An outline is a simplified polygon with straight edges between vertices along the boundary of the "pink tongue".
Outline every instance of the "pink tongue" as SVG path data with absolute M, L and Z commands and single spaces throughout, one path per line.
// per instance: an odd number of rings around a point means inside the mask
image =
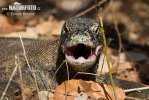
M 86 61 L 86 59 L 85 58 L 81 56 L 82 57 L 80 57 L 77 59 L 75 60 L 82 62 L 82 61 Z

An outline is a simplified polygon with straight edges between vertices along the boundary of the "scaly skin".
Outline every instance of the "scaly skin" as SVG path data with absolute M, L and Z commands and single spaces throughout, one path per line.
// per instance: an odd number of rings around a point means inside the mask
M 92 73 L 96 73 L 98 65 L 98 62 L 102 48 L 103 45 L 101 33 L 98 28 L 100 28 L 98 24 L 95 20 L 87 18 L 71 18 L 67 20 L 63 26 L 61 34 L 60 40 L 54 41 L 46 40 L 24 39 L 23 40 L 27 58 L 32 69 L 34 69 L 36 79 L 38 84 L 38 88 L 41 90 L 49 88 L 50 85 L 56 71 L 57 70 L 56 76 L 53 85 L 55 86 L 58 84 L 62 83 L 63 81 L 68 79 L 67 67 L 68 67 L 69 73 L 69 79 L 73 79 L 75 75 L 79 71 Z M 21 42 L 19 38 L 6 38 L 2 37 L 1 39 L 0 37 L 0 75 L 1 75 L 0 79 L 2 85 L 0 85 L 0 96 L 4 90 L 6 85 L 6 81 L 8 81 L 13 71 L 13 70 L 16 66 L 15 61 L 17 61 L 17 63 L 21 68 L 23 79 L 23 88 L 28 87 L 33 89 L 35 91 L 36 87 L 33 71 L 30 71 L 28 67 L 24 56 L 22 47 Z M 17 71 L 14 77 L 13 76 L 13 81 L 15 85 L 10 85 L 10 87 L 15 87 L 11 89 L 8 89 L 7 93 L 6 93 L 8 98 L 9 96 L 11 100 L 12 93 L 14 89 L 19 88 L 18 83 L 20 87 L 22 84 L 20 77 L 19 70 L 17 70 Z M 110 83 L 109 78 L 108 76 L 97 77 L 90 75 L 77 75 L 75 78 L 80 79 L 97 81 L 97 82 L 101 79 L 107 83 Z M 136 87 L 140 87 L 144 86 L 144 85 L 132 82 L 115 79 L 114 79 L 117 84 L 117 86 L 121 87 L 125 89 L 130 88 L 133 86 Z M 137 94 L 142 95 L 144 99 L 145 98 L 149 92 L 149 90 L 148 90 L 141 92 L 136 92 L 139 93 L 134 95 L 130 94 L 130 95 L 137 98 Z M 67 61 L 62 65 L 59 69 L 60 65 L 65 61 Z
M 6 81 L 8 82 L 9 79 L 13 71 L 16 66 L 15 61 L 17 61 L 18 66 L 21 67 L 22 74 L 23 78 L 23 82 L 22 81 L 21 83 L 19 71 L 18 69 L 17 72 L 16 72 L 13 78 L 14 84 L 18 87 L 17 83 L 18 83 L 20 87 L 22 84 L 23 83 L 23 88 L 28 87 L 34 90 L 36 89 L 36 84 L 33 75 L 34 75 L 32 71 L 30 71 L 28 66 L 27 65 L 25 58 L 23 54 L 23 50 L 20 39 L 18 38 L 7 38 L 1 37 L 0 40 L 0 80 L 2 83 L 0 86 L 0 97 L 6 86 Z M 36 78 L 38 85 L 39 90 L 43 90 L 48 88 L 50 84 L 52 78 L 55 71 L 56 66 L 55 64 L 57 57 L 57 52 L 59 44 L 59 41 L 40 40 L 30 39 L 22 39 L 24 44 L 25 49 L 27 58 L 31 67 L 32 69 L 33 67 L 36 77 Z M 9 87 L 15 87 L 13 88 L 8 90 L 7 94 L 10 94 L 7 96 L 10 97 L 9 95 L 12 95 L 13 91 L 12 90 L 16 89 L 15 86 L 15 85 Z M 5 84 L 2 84 L 4 83 L 3 81 L 5 81 Z M 11 99 L 13 98 L 8 98 Z

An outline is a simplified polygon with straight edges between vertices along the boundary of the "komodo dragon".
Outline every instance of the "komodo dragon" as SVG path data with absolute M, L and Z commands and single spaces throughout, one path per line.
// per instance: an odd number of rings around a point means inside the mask
M 22 83 L 24 88 L 27 87 L 31 88 L 36 91 L 36 82 L 37 82 L 39 90 L 46 89 L 52 84 L 54 86 L 61 83 L 65 80 L 69 79 L 73 78 L 77 72 L 82 71 L 80 72 L 96 73 L 98 67 L 98 63 L 101 51 L 103 47 L 102 33 L 99 30 L 99 24 L 95 20 L 88 18 L 70 18 L 65 22 L 61 31 L 61 35 L 60 39 L 55 41 L 30 39 L 22 38 L 23 42 L 27 59 L 31 68 L 30 70 L 24 55 L 23 47 L 19 38 L 11 38 L 1 37 L 0 40 L 0 96 L 4 90 L 7 83 L 15 67 L 18 66 L 21 68 L 23 79 L 23 83 L 20 77 L 19 70 L 16 72 L 6 93 L 6 97 L 12 100 L 12 91 L 17 88 L 21 88 Z M 126 89 L 130 88 L 143 87 L 144 85 L 128 81 L 120 80 L 114 78 L 116 85 L 122 88 Z M 102 79 L 104 82 L 109 83 L 109 77 L 105 75 L 100 77 L 89 75 L 77 75 L 76 78 L 80 79 L 98 81 Z M 139 96 L 145 98 L 148 96 L 149 90 L 144 90 L 140 92 L 134 92 L 127 95 L 135 97 Z M 67 64 L 68 66 L 69 73 L 67 73 Z

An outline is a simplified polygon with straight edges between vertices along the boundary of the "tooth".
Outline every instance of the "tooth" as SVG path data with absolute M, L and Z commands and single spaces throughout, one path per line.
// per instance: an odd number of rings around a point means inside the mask
M 99 51 L 102 46 L 98 45 L 100 46 L 97 46 L 95 50 L 95 54 L 97 55 Z

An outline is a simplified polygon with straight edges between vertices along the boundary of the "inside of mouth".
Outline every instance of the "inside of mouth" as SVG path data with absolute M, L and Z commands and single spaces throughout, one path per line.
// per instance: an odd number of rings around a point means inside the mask
M 95 48 L 93 48 L 89 46 L 87 46 L 83 44 L 78 44 L 78 45 L 70 47 L 67 48 L 67 54 L 68 56 L 72 56 L 73 58 L 78 59 L 79 57 L 83 57 L 83 58 L 87 59 L 92 56 L 95 55 Z

